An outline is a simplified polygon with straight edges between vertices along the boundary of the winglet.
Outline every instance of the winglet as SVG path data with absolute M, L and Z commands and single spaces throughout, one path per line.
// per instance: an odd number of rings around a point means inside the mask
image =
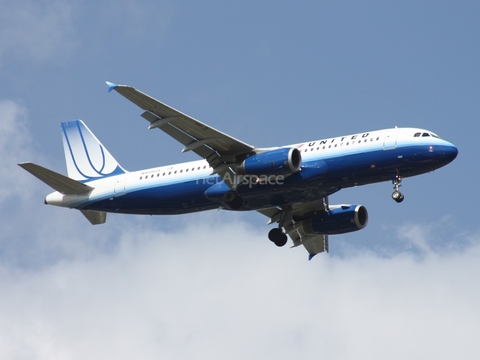
M 316 255 L 318 254 L 309 254 L 308 259 L 309 261 L 313 259 L 312 258 Z
M 118 85 L 110 82 L 106 81 L 106 83 L 108 86 L 108 92 L 110 92 L 116 88 L 117 86 L 118 88 Z

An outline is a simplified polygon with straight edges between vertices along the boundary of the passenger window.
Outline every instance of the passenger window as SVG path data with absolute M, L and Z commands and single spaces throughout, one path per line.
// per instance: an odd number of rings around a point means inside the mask
M 142 178 L 141 176 L 139 180 L 142 180 Z

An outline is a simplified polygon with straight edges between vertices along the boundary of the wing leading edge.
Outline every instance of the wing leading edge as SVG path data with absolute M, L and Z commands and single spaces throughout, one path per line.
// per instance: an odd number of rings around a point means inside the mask
M 124 85 L 119 85 L 107 82 L 110 91 L 114 90 L 122 95 L 145 111 L 141 116 L 150 122 L 149 129 L 158 128 L 166 133 L 184 145 L 182 152 L 192 151 L 205 159 L 214 170 L 213 172 L 217 173 L 225 179 L 225 174 L 230 171 L 230 166 L 236 162 L 238 157 L 244 156 L 255 152 L 255 147 L 245 143 L 213 128 L 163 103 L 132 87 Z

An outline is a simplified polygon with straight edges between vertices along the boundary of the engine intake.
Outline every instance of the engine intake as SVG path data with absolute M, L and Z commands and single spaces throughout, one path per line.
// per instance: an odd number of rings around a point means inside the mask
M 302 162 L 300 151 L 296 148 L 282 148 L 280 149 L 272 150 L 254 155 L 247 158 L 237 165 L 237 173 L 240 175 L 255 175 L 259 176 L 266 175 L 289 175 L 300 170 Z
M 368 213 L 366 208 L 361 205 L 341 205 L 337 206 L 331 206 L 329 211 L 324 211 L 308 219 L 304 220 L 300 226 L 302 231 L 306 234 L 321 234 L 330 235 L 341 234 L 356 231 L 364 228 L 368 222 Z

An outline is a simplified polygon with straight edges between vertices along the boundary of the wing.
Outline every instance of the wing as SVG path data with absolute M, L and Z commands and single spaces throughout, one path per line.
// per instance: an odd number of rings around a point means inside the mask
M 304 218 L 306 214 L 315 211 L 320 211 L 325 210 L 328 206 L 328 196 L 322 199 L 304 203 L 295 204 L 286 209 L 282 209 L 275 207 L 259 210 L 258 212 L 270 218 L 268 224 L 277 223 L 277 222 L 282 226 L 293 241 L 293 247 L 303 245 L 309 254 L 309 261 L 317 254 L 325 251 L 328 252 L 328 235 L 322 234 L 311 235 L 309 234 L 305 234 L 299 226 L 296 226 L 296 220 Z
M 110 91 L 113 89 L 134 103 L 145 111 L 141 116 L 150 122 L 149 129 L 158 128 L 166 133 L 181 143 L 185 146 L 182 152 L 193 151 L 206 160 L 214 170 L 213 173 L 217 173 L 225 179 L 225 174 L 230 171 L 231 172 L 230 166 L 236 162 L 238 157 L 255 152 L 254 147 L 219 131 L 201 122 L 170 107 L 132 87 L 123 85 L 118 85 L 107 82 Z

